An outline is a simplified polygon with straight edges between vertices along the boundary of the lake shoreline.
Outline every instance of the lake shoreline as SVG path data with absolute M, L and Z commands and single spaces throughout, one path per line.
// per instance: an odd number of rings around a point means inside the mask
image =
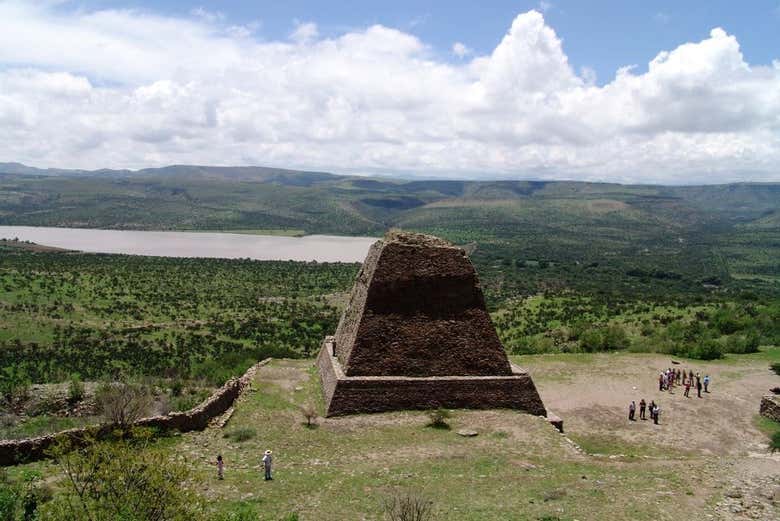
M 87 253 L 136 255 L 184 258 L 213 258 L 267 260 L 271 261 L 362 262 L 371 244 L 378 239 L 373 237 L 318 235 L 292 235 L 301 230 L 277 230 L 278 235 L 256 233 L 270 230 L 196 231 L 160 230 L 156 231 L 60 227 L 0 226 L 0 239 L 6 239 L 12 243 L 15 238 L 21 243 L 27 241 L 49 248 Z

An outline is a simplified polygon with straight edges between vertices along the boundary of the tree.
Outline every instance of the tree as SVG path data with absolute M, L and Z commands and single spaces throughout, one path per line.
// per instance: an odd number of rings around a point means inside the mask
M 107 382 L 100 385 L 96 391 L 96 402 L 101 413 L 107 421 L 123 429 L 127 428 L 134 422 L 145 416 L 151 407 L 152 399 L 151 395 L 145 387 L 138 384 L 122 382 Z
M 137 428 L 132 437 L 115 441 L 92 442 L 85 448 L 75 448 L 66 444 L 58 446 L 52 453 L 64 477 L 64 490 L 41 509 L 41 518 L 54 521 L 191 521 L 204 519 L 203 508 L 196 494 L 184 486 L 190 477 L 189 471 L 184 462 L 167 457 L 161 452 L 150 447 L 152 438 L 151 433 Z

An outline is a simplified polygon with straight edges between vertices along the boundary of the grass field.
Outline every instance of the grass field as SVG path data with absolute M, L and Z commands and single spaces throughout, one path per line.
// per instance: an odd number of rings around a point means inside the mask
M 298 407 L 310 401 L 322 409 L 318 379 L 311 360 L 276 360 L 259 372 L 253 390 L 242 398 L 227 427 L 182 436 L 163 442 L 161 449 L 187 458 L 194 472 L 194 486 L 216 513 L 240 509 L 253 510 L 260 519 L 278 520 L 293 512 L 302 520 L 382 519 L 384 500 L 409 493 L 432 501 L 435 519 L 477 520 L 488 519 L 605 519 L 624 520 L 676 519 L 680 511 L 697 518 L 708 512 L 736 482 L 748 489 L 755 480 L 771 477 L 780 485 L 780 460 L 766 453 L 767 435 L 754 423 L 761 392 L 778 377 L 769 372 L 765 359 L 777 357 L 777 348 L 761 357 L 737 356 L 728 362 L 682 361 L 713 376 L 713 392 L 701 399 L 654 391 L 656 370 L 670 363 L 669 359 L 653 355 L 612 354 L 519 356 L 515 361 L 529 368 L 548 407 L 564 418 L 567 436 L 582 448 L 578 449 L 542 419 L 513 411 L 453 411 L 450 430 L 429 428 L 425 412 L 402 412 L 317 420 L 315 428 L 308 428 Z M 641 395 L 662 403 L 662 425 L 626 421 L 627 400 Z M 276 466 L 274 482 L 263 482 L 260 460 L 266 448 L 274 450 Z M 221 453 L 226 460 L 226 479 L 218 482 L 212 462 Z M 479 436 L 467 439 L 455 434 L 461 428 L 477 429 Z M 772 504 L 765 504 L 758 519 L 773 519 Z M 248 439 L 238 442 L 232 432 L 249 431 Z M 604 386 L 596 379 L 606 377 Z

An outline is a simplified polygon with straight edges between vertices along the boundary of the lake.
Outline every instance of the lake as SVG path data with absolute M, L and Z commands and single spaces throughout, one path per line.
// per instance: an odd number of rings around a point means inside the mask
M 268 236 L 236 233 L 137 231 L 18 226 L 0 226 L 0 238 L 28 241 L 43 245 L 94 253 L 106 253 L 174 257 L 234 258 L 249 258 L 259 260 L 285 260 L 331 262 L 363 262 L 370 245 L 378 238 L 340 236 L 312 235 L 300 237 Z

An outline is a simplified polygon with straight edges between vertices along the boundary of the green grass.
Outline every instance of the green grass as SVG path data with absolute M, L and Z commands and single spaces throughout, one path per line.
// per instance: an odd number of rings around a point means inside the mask
M 778 433 L 780 433 L 780 422 L 778 422 L 760 415 L 756 415 L 756 425 L 759 430 L 767 435 L 768 438 L 770 439 Z
M 588 454 L 593 455 L 620 456 L 626 458 L 637 458 L 646 457 L 657 458 L 661 456 L 668 458 L 682 458 L 690 455 L 683 451 L 668 447 L 660 447 L 648 443 L 640 444 L 629 442 L 619 437 L 599 434 L 569 434 L 569 437 L 574 441 Z
M 533 417 L 509 411 L 496 412 L 490 424 L 479 420 L 481 412 L 454 411 L 450 421 L 454 430 L 476 422 L 479 437 L 463 439 L 453 431 L 425 428 L 429 420 L 425 412 L 406 412 L 328 420 L 315 430 L 305 429 L 297 406 L 303 401 L 318 401 L 319 385 L 310 372 L 309 362 L 275 361 L 266 369 L 256 389 L 244 398 L 231 419 L 227 430 L 259 425 L 258 437 L 238 443 L 204 434 L 182 436 L 171 449 L 197 463 L 220 452 L 226 460 L 225 481 L 215 481 L 213 469 L 194 465 L 198 487 L 210 497 L 221 498 L 211 504 L 215 511 L 226 512 L 240 504 L 255 508 L 269 519 L 277 519 L 289 512 L 298 512 L 302 519 L 336 519 L 381 518 L 383 500 L 396 494 L 415 493 L 433 501 L 436 519 L 536 519 L 565 511 L 567 519 L 654 519 L 664 506 L 642 501 L 642 497 L 653 499 L 658 490 L 679 490 L 679 481 L 665 468 L 628 459 L 620 465 L 607 461 L 572 458 L 566 444 L 553 428 Z M 276 463 L 275 481 L 264 484 L 258 466 L 264 449 L 273 449 Z M 685 468 L 696 469 L 699 463 L 691 459 Z M 290 390 L 292 385 L 304 387 L 303 391 Z M 639 454 L 651 450 L 643 447 L 635 450 Z M 627 449 L 610 442 L 613 448 Z
M 97 424 L 101 422 L 101 418 L 97 417 L 61 417 L 45 415 L 30 417 L 21 422 L 13 426 L 5 427 L 0 427 L 0 439 L 17 439 L 34 437 L 67 429 Z

